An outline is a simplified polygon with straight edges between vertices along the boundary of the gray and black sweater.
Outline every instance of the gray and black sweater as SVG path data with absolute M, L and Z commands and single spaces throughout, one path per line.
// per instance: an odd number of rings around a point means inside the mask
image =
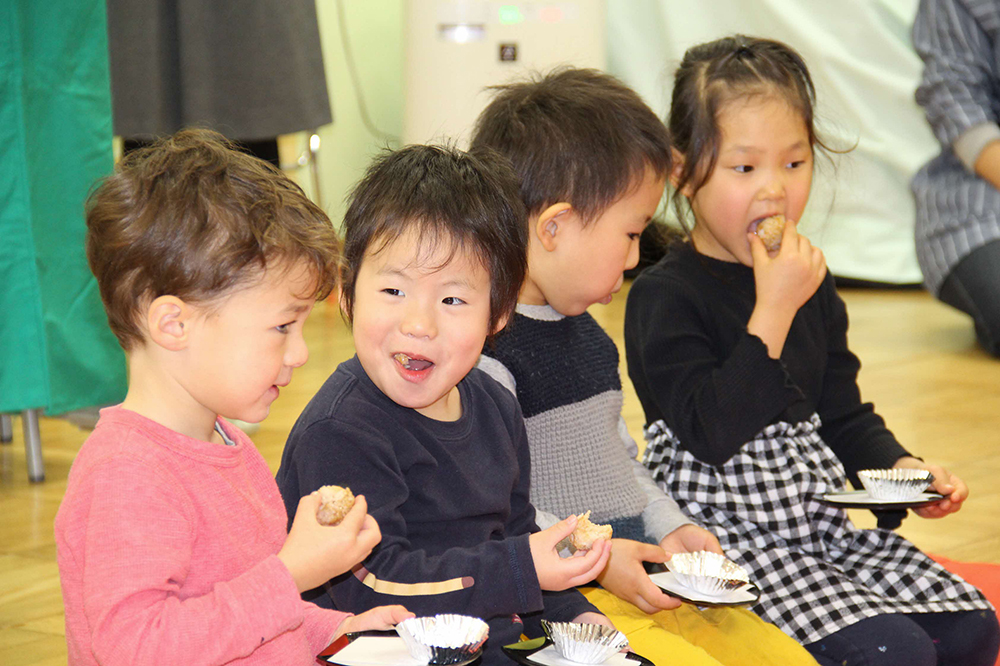
M 616 537 L 656 543 L 675 529 L 690 522 L 674 502 L 659 489 L 636 457 L 639 448 L 629 435 L 621 414 L 623 402 L 618 350 L 611 338 L 588 313 L 567 318 L 550 307 L 519 304 L 514 318 L 492 345 L 487 344 L 478 365 L 516 395 L 525 419 L 531 458 L 531 500 L 536 508 L 538 524 L 544 528 L 569 515 L 591 510 L 594 522 L 612 524 Z

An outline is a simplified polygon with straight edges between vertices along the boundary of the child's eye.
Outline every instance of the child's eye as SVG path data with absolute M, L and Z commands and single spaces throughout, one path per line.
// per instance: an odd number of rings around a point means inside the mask
M 385 293 L 391 296 L 398 296 L 402 295 L 401 290 L 393 288 L 386 288 L 381 290 L 382 293 Z
M 734 170 L 739 173 L 749 173 L 753 171 L 754 167 L 750 165 L 739 165 L 735 167 L 734 166 Z
M 788 167 L 792 169 L 796 169 L 805 164 L 805 160 L 798 160 L 792 162 L 788 164 Z
M 633 232 L 628 234 L 629 240 L 634 241 L 640 239 L 641 235 L 642 234 Z
M 295 322 L 290 322 L 285 324 L 279 325 L 275 327 L 278 332 L 284 334 L 288 334 L 290 326 Z
M 456 305 L 465 304 L 465 301 L 457 297 L 446 297 L 441 302 L 447 305 Z

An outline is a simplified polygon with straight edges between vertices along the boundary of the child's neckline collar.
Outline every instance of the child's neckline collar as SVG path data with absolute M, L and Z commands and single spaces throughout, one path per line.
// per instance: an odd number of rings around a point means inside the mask
M 561 314 L 549 305 L 535 305 L 519 303 L 516 306 L 517 313 L 532 319 L 548 321 L 558 321 L 564 319 L 565 315 Z

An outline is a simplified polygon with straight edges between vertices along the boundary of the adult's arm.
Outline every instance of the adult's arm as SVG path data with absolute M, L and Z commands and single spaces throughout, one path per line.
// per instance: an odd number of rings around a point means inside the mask
M 928 122 L 942 146 L 951 147 L 960 137 L 971 129 L 987 124 L 996 125 L 995 102 L 995 87 L 999 79 L 990 39 L 983 27 L 968 9 L 967 3 L 960 0 L 921 0 L 912 31 L 914 47 L 924 62 L 922 81 L 916 92 L 916 100 L 924 109 Z

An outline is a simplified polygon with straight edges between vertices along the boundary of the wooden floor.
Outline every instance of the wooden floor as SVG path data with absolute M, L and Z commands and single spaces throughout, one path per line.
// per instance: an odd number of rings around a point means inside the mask
M 970 322 L 920 291 L 843 291 L 851 318 L 851 346 L 864 361 L 860 382 L 865 399 L 872 400 L 902 442 L 918 456 L 946 465 L 965 479 L 973 491 L 962 512 L 938 522 L 909 517 L 900 531 L 923 549 L 958 559 L 1000 562 L 1000 364 L 976 348 Z M 20 421 L 16 418 L 14 444 L 0 447 L 0 655 L 0 664 L 7 666 L 64 664 L 66 660 L 63 617 L 52 524 L 65 488 L 70 464 L 87 433 L 61 420 L 44 418 L 41 425 L 47 480 L 41 485 L 28 484 Z M 299 412 L 336 364 L 353 354 L 350 337 L 335 307 L 325 303 L 319 305 L 306 325 L 311 357 L 279 399 L 254 439 L 273 469 L 277 467 L 286 434 Z M 620 294 L 610 306 L 594 306 L 592 313 L 620 344 L 625 294 Z M 626 419 L 635 438 L 640 436 L 643 415 L 626 378 Z M 873 526 L 871 515 L 856 511 L 852 515 L 858 524 Z

